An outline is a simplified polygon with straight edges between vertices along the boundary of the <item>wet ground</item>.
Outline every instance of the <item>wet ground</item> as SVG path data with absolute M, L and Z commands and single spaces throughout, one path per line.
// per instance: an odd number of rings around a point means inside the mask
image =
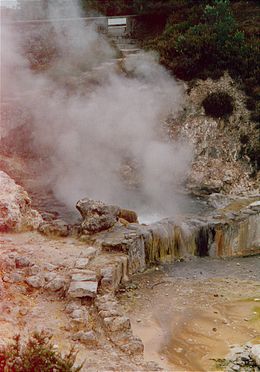
M 131 319 L 134 332 L 143 339 L 145 347 L 145 360 L 156 360 L 160 366 L 169 371 L 206 371 L 217 370 L 215 359 L 222 358 L 228 354 L 233 345 L 248 342 L 260 343 L 260 256 L 251 257 L 226 259 L 196 258 L 186 261 L 168 265 L 135 277 L 134 282 L 130 289 L 120 294 L 120 299 Z

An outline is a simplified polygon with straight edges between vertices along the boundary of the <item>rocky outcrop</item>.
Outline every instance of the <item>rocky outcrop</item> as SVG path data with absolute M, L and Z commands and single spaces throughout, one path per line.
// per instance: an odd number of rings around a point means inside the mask
M 225 372 L 242 371 L 259 371 L 260 365 L 260 344 L 253 344 L 249 342 L 242 346 L 234 346 L 226 359 L 216 360 L 220 365 L 225 366 Z
M 124 225 L 126 225 L 129 223 L 138 223 L 138 217 L 135 211 L 126 209 L 122 209 L 114 205 L 110 205 L 106 204 L 101 201 L 97 201 L 86 198 L 77 201 L 76 207 L 80 212 L 83 219 L 81 226 L 83 233 L 88 235 L 95 234 L 99 232 L 107 230 L 111 228 L 115 225 L 118 220 Z
M 147 226 L 133 224 L 129 227 L 117 227 L 106 233 L 101 233 L 96 235 L 96 243 L 100 245 L 103 252 L 114 252 L 126 254 L 128 261 L 128 273 L 131 274 L 142 271 L 149 265 L 158 263 L 171 262 L 178 258 L 190 255 L 220 257 L 247 255 L 260 253 L 260 202 L 241 199 L 234 201 L 224 208 L 218 210 L 206 217 L 187 217 L 177 221 L 171 218 L 167 218 Z
M 19 232 L 27 230 L 37 229 L 42 221 L 40 214 L 35 210 L 31 208 L 31 201 L 26 191 L 22 187 L 18 185 L 4 172 L 0 171 L 0 232 Z
M 220 192 L 224 194 L 246 192 L 249 190 L 258 188 L 257 177 L 253 178 L 252 173 L 253 169 L 249 157 L 245 155 L 246 153 L 245 147 L 249 145 L 253 148 L 259 141 L 256 130 L 255 123 L 250 121 L 250 114 L 245 105 L 246 99 L 245 95 L 227 73 L 218 80 L 206 79 L 208 80 L 198 80 L 187 89 L 186 102 L 185 109 L 180 118 L 167 121 L 167 128 L 170 136 L 173 140 L 180 139 L 187 139 L 193 147 L 194 155 L 192 165 L 187 184 L 190 190 L 199 195 L 207 195 Z M 213 118 L 206 115 L 202 105 L 203 100 L 210 94 L 218 91 L 223 91 L 232 97 L 234 104 L 234 110 L 232 115 L 228 118 Z M 246 142 L 242 144 L 241 137 Z
M 112 205 L 107 205 L 100 201 L 95 201 L 87 198 L 77 201 L 76 207 L 79 211 L 83 217 L 83 221 L 81 225 L 83 231 L 87 234 L 94 234 L 101 231 L 106 230 L 114 226 L 117 221 L 119 213 L 120 208 L 116 206 Z

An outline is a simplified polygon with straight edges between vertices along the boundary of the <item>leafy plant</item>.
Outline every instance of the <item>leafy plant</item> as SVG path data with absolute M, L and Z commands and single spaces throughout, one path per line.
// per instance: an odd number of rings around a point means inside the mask
M 54 347 L 50 341 L 51 337 L 44 332 L 35 332 L 28 340 L 25 344 L 22 344 L 20 335 L 18 335 L 13 338 L 13 342 L 0 349 L 0 371 L 7 372 L 77 372 L 82 369 L 82 365 L 78 367 L 73 367 L 76 359 L 76 353 L 73 348 L 69 352 L 69 353 L 62 356 Z

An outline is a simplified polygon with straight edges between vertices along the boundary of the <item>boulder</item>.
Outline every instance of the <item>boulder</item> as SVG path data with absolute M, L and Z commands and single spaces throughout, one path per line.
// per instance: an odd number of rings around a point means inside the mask
M 26 191 L 20 186 L 16 184 L 14 180 L 10 178 L 7 174 L 0 170 L 0 232 L 17 232 L 29 230 L 37 229 L 41 222 L 42 222 L 42 218 L 39 213 L 35 210 L 31 208 L 31 201 Z
M 119 211 L 120 213 L 120 208 L 116 206 L 112 205 L 107 205 L 101 201 L 97 201 L 86 198 L 77 202 L 76 207 L 79 211 L 83 217 L 83 221 L 81 225 L 83 232 L 89 234 L 94 234 L 104 230 L 106 230 L 114 226 L 118 219 Z

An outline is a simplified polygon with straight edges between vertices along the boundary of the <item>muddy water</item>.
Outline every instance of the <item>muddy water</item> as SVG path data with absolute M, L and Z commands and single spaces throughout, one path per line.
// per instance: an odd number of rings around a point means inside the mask
M 133 331 L 141 337 L 145 345 L 145 358 L 155 360 L 166 369 L 172 371 L 186 370 L 191 371 L 205 371 L 214 370 L 214 359 L 225 357 L 228 353 L 232 344 L 241 344 L 250 340 L 257 342 L 257 337 L 251 324 L 248 325 L 244 318 L 246 316 L 250 319 L 253 315 L 255 306 L 254 302 L 243 304 L 237 302 L 233 302 L 228 305 L 211 307 L 207 310 L 199 312 L 195 310 L 183 311 L 181 315 L 174 312 L 158 318 L 155 314 L 144 326 L 137 322 Z M 236 324 L 236 326 L 229 326 L 229 324 Z
M 136 276 L 135 283 L 139 288 L 120 296 L 122 302 L 131 319 L 134 333 L 141 337 L 145 346 L 145 360 L 155 360 L 165 369 L 169 371 L 207 371 L 216 370 L 216 365 L 213 359 L 224 358 L 231 349 L 232 345 L 244 343 L 248 341 L 260 343 L 260 320 L 259 316 L 260 306 L 260 258 L 256 257 L 224 260 L 218 259 L 196 259 L 189 262 L 180 262 L 175 265 L 170 265 L 163 270 L 147 273 L 142 276 Z

